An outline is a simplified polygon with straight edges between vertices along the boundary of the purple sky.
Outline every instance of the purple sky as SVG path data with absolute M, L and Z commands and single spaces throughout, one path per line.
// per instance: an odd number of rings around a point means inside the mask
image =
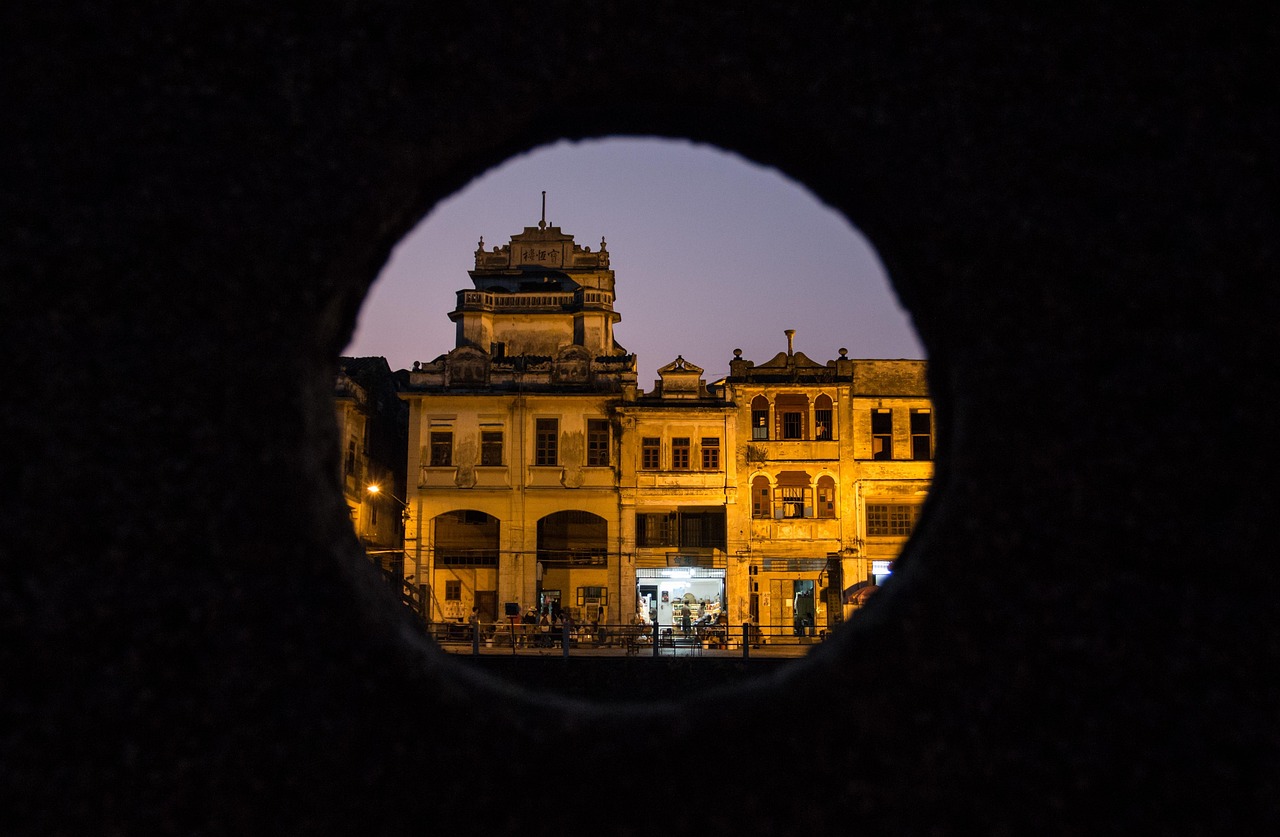
M 795 349 L 822 363 L 846 347 L 853 358 L 925 358 L 917 336 L 889 286 L 877 257 L 859 232 L 807 190 L 778 172 L 713 147 L 660 139 L 616 138 L 544 146 L 504 162 L 435 207 L 395 249 L 364 302 L 355 334 L 344 355 L 386 357 L 393 369 L 410 368 L 415 360 L 429 361 L 454 348 L 454 326 L 447 318 L 457 290 L 472 287 L 468 274 L 480 236 L 488 250 L 541 219 L 541 191 L 547 191 L 547 221 L 594 251 L 605 237 L 616 278 L 617 342 L 637 355 L 640 387 L 650 389 L 657 369 L 679 356 L 705 369 L 708 382 L 726 374 L 734 348 L 742 348 L 744 358 L 760 363 L 786 348 L 785 328 L 796 329 Z

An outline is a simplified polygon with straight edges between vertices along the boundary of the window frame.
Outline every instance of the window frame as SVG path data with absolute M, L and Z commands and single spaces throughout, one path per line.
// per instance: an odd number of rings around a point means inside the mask
M 687 471 L 692 469 L 692 437 L 673 437 L 671 441 L 671 470 Z
M 428 434 L 429 467 L 452 467 L 453 441 L 453 432 L 451 428 L 429 429 Z
M 642 437 L 641 442 L 641 470 L 661 470 L 661 437 Z
M 872 408 L 871 413 L 871 459 L 884 461 L 893 459 L 893 410 L 884 408 Z M 888 421 L 887 433 L 883 427 L 877 429 L 877 424 L 883 421 Z
M 485 467 L 502 466 L 504 457 L 504 431 L 500 429 L 494 430 L 485 430 L 481 429 L 481 446 L 480 465 Z M 492 454 L 496 448 L 496 461 L 490 461 L 494 458 Z
M 708 471 L 721 471 L 720 442 L 719 437 L 702 437 L 700 441 L 700 448 L 701 470 Z
M 867 537 L 909 537 L 917 524 L 922 508 L 922 503 L 894 502 L 885 502 L 873 503 L 867 502 L 865 508 Z
M 607 467 L 611 466 L 610 443 L 610 428 L 608 419 L 587 419 L 586 424 L 586 467 Z
M 540 417 L 534 419 L 534 435 L 535 439 L 534 460 L 534 466 L 554 467 L 559 465 L 558 448 L 558 440 L 560 429 L 560 421 L 558 417 Z
M 921 408 L 910 410 L 911 455 L 914 461 L 928 461 L 933 459 L 933 426 L 931 409 Z M 918 430 L 918 419 L 923 419 L 927 427 L 923 433 Z M 923 456 L 921 449 L 923 444 Z

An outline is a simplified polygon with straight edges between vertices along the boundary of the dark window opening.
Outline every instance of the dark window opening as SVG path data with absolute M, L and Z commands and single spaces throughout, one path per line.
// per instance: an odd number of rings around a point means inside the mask
M 503 464 L 503 431 L 481 431 L 481 466 L 499 466 Z
M 892 413 L 887 409 L 877 409 L 872 411 L 871 418 L 872 448 L 872 458 L 878 460 L 888 460 L 893 458 Z
M 553 466 L 558 464 L 558 419 L 550 418 L 541 418 L 535 420 L 535 465 L 544 466 Z
M 912 459 L 917 460 L 927 460 L 932 459 L 932 431 L 931 412 L 927 410 L 912 410 L 910 417 L 912 452 Z
M 607 523 L 604 518 L 585 511 L 571 510 L 554 513 L 540 519 L 537 524 L 537 560 L 548 566 L 607 566 Z
M 831 399 L 824 394 L 816 398 L 814 415 L 815 429 L 815 440 L 829 441 L 834 439 L 833 412 L 831 405 Z
M 430 436 L 430 465 L 434 467 L 443 467 L 452 465 L 453 435 L 451 431 L 431 431 Z
M 460 510 L 441 514 L 435 518 L 435 562 L 437 566 L 451 567 L 478 566 L 497 567 L 499 558 L 499 519 L 475 510 Z
M 601 467 L 610 465 L 609 444 L 609 424 L 607 420 L 592 419 L 587 421 L 587 465 L 591 467 Z

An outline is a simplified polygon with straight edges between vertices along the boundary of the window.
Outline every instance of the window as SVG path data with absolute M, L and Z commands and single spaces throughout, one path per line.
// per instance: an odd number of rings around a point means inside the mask
M 800 440 L 808 438 L 808 426 L 809 401 L 806 395 L 785 394 L 777 396 L 774 406 L 776 416 L 778 437 L 785 440 Z
M 659 547 L 697 549 L 726 548 L 726 516 L 723 509 L 695 509 L 674 512 L 636 513 L 636 546 L 642 548 L 652 548 Z
M 892 459 L 893 440 L 892 435 L 892 412 L 887 409 L 874 409 L 871 414 L 872 452 L 872 458 L 878 460 L 887 460 Z
M 672 462 L 671 466 L 673 470 L 686 470 L 690 469 L 690 438 L 686 437 L 677 437 L 672 439 Z
M 757 396 L 753 399 L 751 407 L 752 427 L 752 440 L 767 440 L 769 436 L 768 426 L 769 408 L 767 399 L 763 396 Z
M 805 488 L 798 486 L 781 486 L 779 490 L 782 514 L 782 518 L 804 518 L 804 498 Z
M 481 431 L 481 466 L 501 466 L 503 462 L 503 431 Z
M 430 436 L 430 465 L 434 467 L 450 466 L 452 463 L 453 435 L 451 431 L 431 431 Z
M 577 605 L 584 606 L 587 600 L 595 600 L 598 605 L 607 605 L 607 587 L 593 586 L 577 588 Z
M 346 454 L 344 470 L 345 475 L 353 477 L 356 473 L 357 456 L 356 451 L 357 442 L 354 437 L 349 439 Z
M 758 476 L 753 479 L 751 491 L 752 509 L 752 518 L 770 518 L 770 485 L 767 477 Z
M 678 513 L 679 537 L 679 547 L 684 548 L 697 548 L 706 549 L 717 548 L 723 550 L 726 546 L 726 517 L 723 509 L 702 511 L 682 511 Z
M 774 516 L 778 518 L 798 518 L 813 517 L 813 494 L 809 475 L 802 471 L 782 471 L 778 475 L 775 493 Z
M 587 424 L 587 465 L 593 467 L 607 467 L 610 463 L 609 440 L 609 424 L 607 420 L 599 419 L 588 419 Z
M 644 437 L 642 440 L 642 455 L 641 468 L 645 470 L 658 470 L 660 467 L 660 438 L 654 437 Z
M 801 414 L 797 412 L 787 412 L 782 414 L 782 438 L 788 440 L 796 440 L 802 438 L 802 427 Z
M 643 548 L 677 546 L 675 537 L 676 531 L 674 513 L 636 513 L 636 545 Z
M 446 580 L 445 585 L 445 601 L 461 601 L 461 580 Z
M 814 419 L 815 423 L 815 440 L 828 441 L 834 439 L 834 433 L 832 419 L 833 414 L 831 398 L 826 395 L 820 395 L 815 401 Z
M 833 478 L 829 476 L 823 476 L 818 479 L 817 486 L 817 517 L 822 518 L 836 518 L 835 497 L 835 483 Z
M 500 524 L 498 519 L 478 510 L 457 510 L 434 517 L 434 542 L 435 564 L 439 567 L 476 567 L 480 566 L 497 567 L 499 562 Z
M 552 418 L 540 418 L 535 420 L 535 465 L 546 466 L 553 466 L 558 464 L 558 419 Z
M 720 438 L 704 437 L 701 442 L 702 470 L 714 471 L 720 469 Z
M 907 503 L 867 504 L 867 535 L 872 536 L 905 536 L 910 535 L 919 516 L 920 505 Z
M 910 420 L 912 451 L 912 460 L 930 460 L 932 456 L 931 411 L 926 409 L 911 410 Z

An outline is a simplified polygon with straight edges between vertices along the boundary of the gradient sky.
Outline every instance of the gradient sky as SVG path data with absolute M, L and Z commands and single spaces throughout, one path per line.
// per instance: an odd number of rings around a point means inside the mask
M 448 317 L 459 290 L 472 287 L 467 271 L 474 267 L 474 252 L 481 235 L 488 251 L 540 220 L 545 189 L 547 221 L 595 252 L 605 237 L 616 279 L 616 341 L 637 356 L 640 388 L 651 389 L 657 369 L 679 356 L 705 369 L 708 383 L 726 374 L 735 348 L 742 348 L 744 358 L 760 364 L 786 348 L 785 329 L 796 329 L 795 349 L 822 363 L 846 347 L 851 358 L 925 358 L 924 352 L 905 312 L 900 308 L 877 257 L 859 231 L 804 188 L 778 172 L 714 147 L 661 139 L 613 138 L 572 143 L 564 141 L 508 159 L 435 207 L 395 249 L 364 302 L 355 334 L 344 356 L 384 356 L 393 369 L 411 368 L 413 361 L 430 361 L 454 348 L 454 328 Z

